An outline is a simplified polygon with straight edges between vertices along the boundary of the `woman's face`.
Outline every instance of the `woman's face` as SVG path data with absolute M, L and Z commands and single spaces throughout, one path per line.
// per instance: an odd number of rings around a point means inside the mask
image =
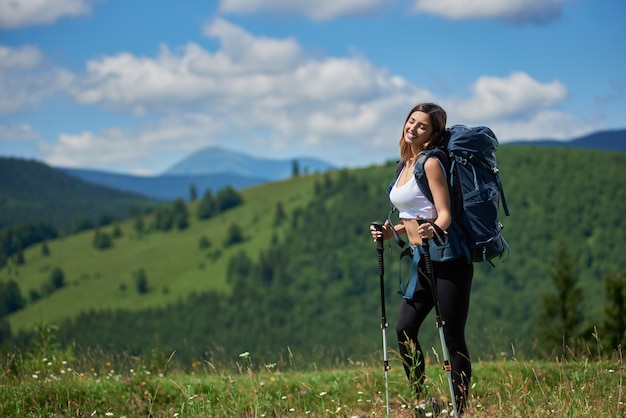
M 423 145 L 428 140 L 432 133 L 433 128 L 432 128 L 429 115 L 421 111 L 415 111 L 410 115 L 405 124 L 404 129 L 404 141 L 409 144 L 414 145 Z

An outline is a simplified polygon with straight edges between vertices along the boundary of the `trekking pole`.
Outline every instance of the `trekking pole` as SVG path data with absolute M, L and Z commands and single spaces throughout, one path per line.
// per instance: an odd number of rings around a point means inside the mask
M 388 376 L 388 372 L 390 369 L 387 353 L 388 354 L 387 346 L 386 331 L 389 325 L 386 316 L 385 300 L 384 277 L 384 259 L 383 261 L 384 247 L 382 235 L 376 239 L 377 243 L 378 262 L 380 283 L 381 305 L 381 322 L 380 326 L 382 330 L 383 361 L 385 380 L 386 417 L 390 417 L 389 393 Z M 379 221 L 375 221 L 370 224 L 377 230 L 382 233 L 383 223 Z
M 426 268 L 427 278 L 429 282 L 436 316 L 436 327 L 438 328 L 444 361 L 444 369 L 447 375 L 452 405 L 455 417 L 459 417 L 456 400 L 454 392 L 454 387 L 452 377 L 452 367 L 451 367 L 449 354 L 445 338 L 444 330 L 445 322 L 441 316 L 436 289 L 436 281 L 434 277 L 431 258 L 430 257 L 428 240 L 424 239 L 422 241 L 423 254 Z M 420 225 L 428 221 L 420 219 L 417 220 Z

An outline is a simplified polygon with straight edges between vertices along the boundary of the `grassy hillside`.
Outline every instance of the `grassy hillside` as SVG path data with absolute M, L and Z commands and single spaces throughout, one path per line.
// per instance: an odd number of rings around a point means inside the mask
M 271 241 L 272 235 L 281 232 L 272 227 L 276 205 L 279 200 L 287 211 L 306 203 L 311 196 L 315 176 L 308 176 L 248 189 L 241 192 L 245 204 L 215 218 L 200 222 L 195 216 L 195 205 L 190 205 L 190 226 L 183 231 L 165 233 L 155 232 L 138 236 L 133 227 L 134 219 L 116 224 L 122 231 L 122 237 L 114 239 L 113 248 L 99 251 L 93 247 L 94 230 L 47 242 L 51 255 L 43 256 L 39 244 L 24 251 L 26 262 L 23 266 L 10 265 L 0 271 L 0 281 L 16 280 L 26 298 L 31 289 L 38 290 L 48 281 L 51 271 L 58 266 L 64 273 L 67 286 L 11 315 L 9 319 L 14 332 L 38 321 L 39 315 L 53 322 L 76 315 L 80 311 L 121 308 L 135 310 L 176 302 L 190 293 L 213 289 L 224 291 L 230 288 L 226 282 L 226 271 L 228 259 L 242 251 L 254 256 Z M 244 230 L 245 242 L 235 247 L 223 246 L 231 224 L 236 224 Z M 132 273 L 140 269 L 145 269 L 150 290 L 147 294 L 137 294 Z M 203 235 L 212 245 L 206 250 L 199 249 L 199 240 Z M 100 231 L 110 231 L 114 225 Z
M 156 201 L 136 194 L 128 193 L 86 183 L 37 161 L 12 158 L 0 158 L 0 226 L 0 230 L 20 224 L 45 222 L 57 228 L 67 228 L 78 222 L 86 219 L 96 224 L 104 216 L 115 218 L 125 218 L 131 215 L 131 209 L 140 210 L 155 206 Z
M 16 280 L 24 295 L 44 285 L 55 266 L 65 271 L 67 286 L 7 317 L 14 332 L 42 318 L 55 322 L 71 317 L 77 320 L 65 324 L 67 341 L 106 345 L 117 351 L 131 346 L 140 351 L 156 340 L 180 353 L 186 345 L 197 352 L 207 352 L 206 346 L 219 345 L 231 353 L 254 349 L 276 353 L 288 346 L 311 354 L 320 347 L 336 348 L 338 358 L 357 358 L 379 347 L 379 292 L 375 249 L 368 232 L 369 222 L 386 218 L 389 206 L 384 192 L 394 173 L 394 163 L 383 166 L 338 171 L 327 175 L 311 175 L 243 190 L 243 205 L 202 223 L 192 218 L 187 230 L 137 236 L 130 221 L 121 223 L 122 237 L 114 240 L 113 248 L 101 252 L 92 247 L 93 231 L 50 242 L 50 256 L 42 256 L 38 245 L 25 251 L 25 265 L 10 265 L 0 271 L 0 281 Z M 585 319 L 579 330 L 588 339 L 594 326 L 601 326 L 606 302 L 602 282 L 607 274 L 626 271 L 626 220 L 625 154 L 607 152 L 529 147 L 502 147 L 498 157 L 511 217 L 503 219 L 505 235 L 511 246 L 511 258 L 495 267 L 477 263 L 468 326 L 468 340 L 475 358 L 492 358 L 514 346 L 518 353 L 532 353 L 542 293 L 555 292 L 550 276 L 558 243 L 563 242 L 576 261 L 575 274 L 585 298 L 576 302 Z M 397 311 L 398 247 L 385 252 L 388 317 L 393 326 Z M 133 273 L 144 268 L 151 291 L 140 295 L 135 288 Z M 230 246 L 223 244 L 233 224 L 242 228 L 246 241 Z M 282 203 L 285 221 L 277 228 L 274 223 L 278 205 Z M 436 341 L 434 326 L 424 328 L 425 338 Z M 203 251 L 198 243 L 203 234 L 213 244 Z

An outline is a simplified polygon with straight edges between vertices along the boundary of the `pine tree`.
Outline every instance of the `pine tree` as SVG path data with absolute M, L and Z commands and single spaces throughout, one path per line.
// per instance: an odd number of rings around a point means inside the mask
M 214 215 L 217 211 L 217 206 L 214 198 L 212 193 L 210 189 L 207 189 L 199 203 L 197 209 L 197 215 L 198 219 L 202 220 L 207 219 Z
M 239 225 L 235 224 L 231 224 L 228 229 L 228 234 L 224 244 L 227 246 L 237 244 L 244 241 L 243 231 Z
M 25 303 L 23 298 L 18 284 L 13 280 L 11 280 L 6 283 L 0 281 L 0 317 L 18 310 L 24 307 Z
M 149 290 L 148 280 L 147 275 L 144 269 L 140 267 L 140 269 L 136 271 L 133 273 L 135 281 L 136 288 L 138 293 L 141 294 L 146 294 Z
M 41 255 L 44 256 L 48 256 L 50 255 L 50 251 L 46 241 L 45 239 L 42 243 L 41 250 Z
M 273 225 L 278 226 L 282 224 L 282 223 L 287 217 L 285 210 L 281 201 L 278 201 L 275 208 Z
M 584 296 L 582 289 L 578 287 L 577 278 L 574 272 L 576 261 L 568 252 L 565 243 L 561 241 L 556 252 L 555 264 L 550 274 L 550 279 L 556 290 L 554 293 L 545 293 L 541 295 L 541 305 L 538 312 L 537 336 L 540 346 L 549 354 L 560 353 L 565 355 L 571 350 L 575 350 L 575 345 L 583 319 L 581 311 L 581 306 Z
M 603 329 L 601 335 L 604 339 L 610 345 L 611 349 L 617 349 L 618 345 L 626 346 L 626 278 L 623 272 L 614 274 L 607 275 L 603 280 L 607 301 L 604 311 Z

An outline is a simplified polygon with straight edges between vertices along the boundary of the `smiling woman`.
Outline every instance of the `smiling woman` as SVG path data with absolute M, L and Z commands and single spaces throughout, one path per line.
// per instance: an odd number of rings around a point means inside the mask
M 443 144 L 447 115 L 443 108 L 433 103 L 420 103 L 409 111 L 403 126 L 399 147 L 403 168 L 389 190 L 389 199 L 399 213 L 399 222 L 393 226 L 388 219 L 380 229 L 370 227 L 372 235 L 376 241 L 395 238 L 400 234 L 406 234 L 412 259 L 410 280 L 403 295 L 396 326 L 396 333 L 406 375 L 415 394 L 419 408 L 426 409 L 432 407 L 425 381 L 426 358 L 418 337 L 423 322 L 434 307 L 441 336 L 445 368 L 448 372 L 451 400 L 455 416 L 466 409 L 472 372 L 469 352 L 465 339 L 465 327 L 469 311 L 470 290 L 473 277 L 473 265 L 462 253 L 443 261 L 431 261 L 427 250 L 428 242 L 449 229 L 452 223 L 451 200 L 443 161 L 429 151 Z M 430 196 L 426 196 L 417 183 L 414 167 L 417 159 L 428 156 L 423 164 Z

